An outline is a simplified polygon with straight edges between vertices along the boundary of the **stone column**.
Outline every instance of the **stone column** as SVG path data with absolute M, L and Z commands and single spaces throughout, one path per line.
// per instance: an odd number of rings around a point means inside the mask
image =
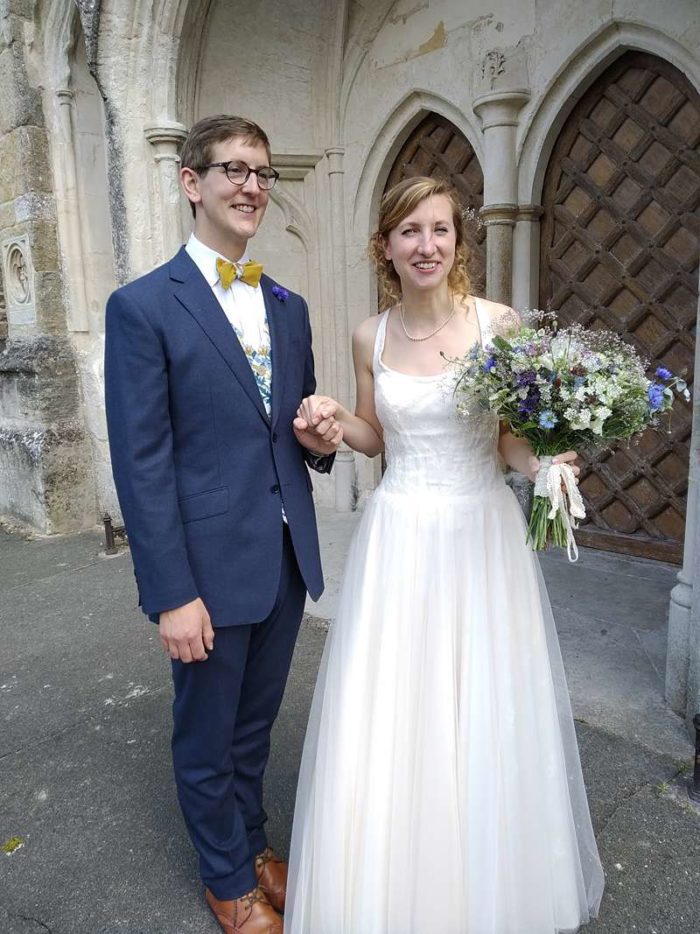
M 8 334 L 6 346 L 0 354 L 0 515 L 44 533 L 73 531 L 95 525 L 97 513 L 92 462 L 82 420 L 80 391 L 73 349 L 67 333 L 67 314 L 57 228 L 57 209 L 49 154 L 50 148 L 40 88 L 32 83 L 36 74 L 28 61 L 32 49 L 25 44 L 33 26 L 33 5 L 15 3 L 9 16 L 4 3 L 0 36 L 0 243 L 7 306 Z
M 335 314 L 336 396 L 342 404 L 349 405 L 351 393 L 349 370 L 350 346 L 348 328 L 347 283 L 347 263 L 343 166 L 344 148 L 334 147 L 326 150 L 330 193 L 333 283 L 335 300 L 334 305 Z M 335 477 L 335 509 L 341 512 L 351 511 L 354 505 L 355 483 L 355 453 L 343 445 L 337 455 L 333 473 Z
M 539 307 L 539 269 L 540 247 L 540 220 L 544 209 L 539 205 L 526 204 L 518 206 L 513 244 L 512 305 L 518 310 Z
M 700 523 L 697 516 L 700 511 L 700 397 L 696 391 L 693 395 L 693 409 L 692 430 L 689 463 L 689 478 L 683 559 L 682 567 L 677 577 L 678 582 L 670 593 L 665 694 L 667 702 L 676 712 L 687 715 L 690 721 L 700 710 L 700 592 L 693 584 L 700 574 Z M 695 366 L 696 381 L 700 370 L 700 342 L 696 341 Z M 700 323 L 700 300 L 698 306 L 698 323 Z
M 161 243 L 159 261 L 163 262 L 173 255 L 181 247 L 182 239 L 180 208 L 180 188 L 179 177 L 180 159 L 179 154 L 181 146 L 187 135 L 187 128 L 179 123 L 165 120 L 145 127 L 145 136 L 154 148 L 154 158 L 157 167 L 158 187 L 160 198 L 160 211 Z
M 67 317 L 69 330 L 77 332 L 89 331 L 88 308 L 83 258 L 86 254 L 83 248 L 82 229 L 79 207 L 78 180 L 77 174 L 73 128 L 73 108 L 74 94 L 69 88 L 63 88 L 56 91 L 56 96 L 58 103 L 58 127 L 59 139 L 62 150 L 62 158 L 58 161 L 61 172 L 59 197 L 61 201 L 61 213 L 63 221 L 62 236 L 64 240 L 62 253 L 68 280 L 68 289 L 70 297 Z
M 512 293 L 512 268 L 513 232 L 517 215 L 517 178 L 515 153 L 516 133 L 519 111 L 530 98 L 529 90 L 518 90 L 489 92 L 476 98 L 473 104 L 474 111 L 481 119 L 484 138 L 484 203 L 481 214 L 487 229 L 487 270 L 486 295 L 492 300 L 510 304 Z

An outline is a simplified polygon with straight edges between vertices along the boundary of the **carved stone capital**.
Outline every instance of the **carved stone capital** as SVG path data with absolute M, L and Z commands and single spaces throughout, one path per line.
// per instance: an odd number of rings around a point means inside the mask
M 144 129 L 144 134 L 156 151 L 155 158 L 157 162 L 163 159 L 179 160 L 179 153 L 181 146 L 188 134 L 187 127 L 175 121 L 160 121 L 160 122 L 148 125 Z
M 521 109 L 530 100 L 530 91 L 524 88 L 505 91 L 496 91 L 487 93 L 475 98 L 472 106 L 474 111 L 482 121 L 482 127 L 484 131 L 496 126 L 516 126 L 518 122 L 518 116 Z
M 524 204 L 518 206 L 517 215 L 517 220 L 538 224 L 544 212 L 544 208 L 540 205 L 534 204 Z
M 291 154 L 273 153 L 271 161 L 273 166 L 280 174 L 280 180 L 285 180 L 298 181 L 303 180 L 306 176 L 319 162 L 323 156 L 321 152 L 315 153 L 297 153 Z
M 479 214 L 485 226 L 504 225 L 514 227 L 519 210 L 517 205 L 512 203 L 495 203 L 486 205 L 479 210 Z

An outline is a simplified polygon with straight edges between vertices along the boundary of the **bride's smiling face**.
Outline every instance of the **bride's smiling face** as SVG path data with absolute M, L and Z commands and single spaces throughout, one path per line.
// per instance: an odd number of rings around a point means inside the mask
M 391 260 L 401 281 L 402 289 L 431 289 L 441 285 L 448 275 L 454 263 L 456 244 L 456 233 L 453 220 L 453 208 L 450 199 L 444 195 L 435 195 L 425 199 L 407 216 L 391 230 L 385 242 L 384 253 L 386 259 Z

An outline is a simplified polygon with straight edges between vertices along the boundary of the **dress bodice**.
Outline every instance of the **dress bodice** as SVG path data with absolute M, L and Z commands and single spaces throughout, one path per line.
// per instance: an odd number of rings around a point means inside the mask
M 383 428 L 387 469 L 380 487 L 385 492 L 457 496 L 481 494 L 503 485 L 504 481 L 497 454 L 498 422 L 491 413 L 480 411 L 465 416 L 457 413 L 454 395 L 456 373 L 448 364 L 443 372 L 429 376 L 409 375 L 390 368 L 382 360 L 389 311 L 381 315 L 375 341 L 373 362 L 376 413 Z M 489 316 L 479 300 L 475 299 L 482 344 L 487 343 L 490 335 Z

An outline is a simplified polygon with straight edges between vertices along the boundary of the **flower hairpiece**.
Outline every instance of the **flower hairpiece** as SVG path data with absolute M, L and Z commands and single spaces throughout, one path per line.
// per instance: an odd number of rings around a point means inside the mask
M 272 294 L 281 302 L 285 302 L 289 296 L 289 292 L 284 288 L 276 284 L 272 286 Z

